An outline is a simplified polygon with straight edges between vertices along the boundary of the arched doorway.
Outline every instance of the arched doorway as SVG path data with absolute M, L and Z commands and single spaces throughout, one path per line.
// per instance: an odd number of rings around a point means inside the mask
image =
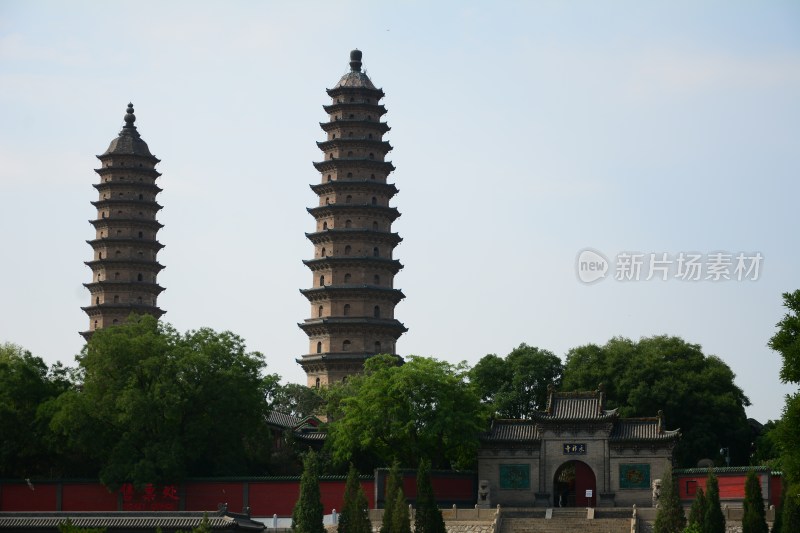
M 553 483 L 554 491 L 553 490 L 554 507 L 594 507 L 597 500 L 596 485 L 596 480 L 593 470 L 586 464 L 581 461 L 573 460 L 562 464 L 555 472 Z

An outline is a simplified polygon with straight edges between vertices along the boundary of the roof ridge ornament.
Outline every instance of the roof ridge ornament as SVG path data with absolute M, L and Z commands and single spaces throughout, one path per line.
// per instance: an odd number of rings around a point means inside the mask
M 140 136 L 134 123 L 135 123 L 136 117 L 134 113 L 134 108 L 133 104 L 129 102 L 124 118 L 125 124 L 121 130 L 120 135 L 128 135 L 133 136 L 138 138 Z
M 362 65 L 361 58 L 362 60 L 362 53 L 359 49 L 355 49 L 350 52 L 350 63 L 351 71 L 356 72 L 360 72 Z

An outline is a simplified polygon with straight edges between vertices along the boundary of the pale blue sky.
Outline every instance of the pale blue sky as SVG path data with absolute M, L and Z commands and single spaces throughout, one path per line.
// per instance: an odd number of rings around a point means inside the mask
M 488 352 L 504 354 L 523 341 L 563 355 L 569 348 L 615 336 L 678 335 L 727 361 L 753 404 L 747 414 L 763 420 L 779 417 L 787 387 L 778 381 L 779 357 L 765 346 L 783 312 L 780 293 L 800 288 L 797 201 L 800 194 L 800 4 L 793 2 L 45 2 L 0 0 L 0 243 L 0 340 L 18 343 L 50 361 L 72 362 L 89 322 L 79 307 L 88 303 L 89 260 L 96 160 L 119 130 L 128 100 L 135 103 L 138 129 L 161 162 L 160 231 L 164 318 L 181 330 L 206 326 L 238 332 L 288 381 L 306 381 L 294 359 L 307 350 L 307 338 L 295 325 L 309 315 L 309 306 L 297 289 L 311 285 L 311 275 L 300 261 L 313 253 L 303 233 L 314 229 L 306 210 L 316 199 L 307 185 L 319 179 L 310 162 L 322 159 L 314 141 L 323 140 L 325 91 L 347 70 L 348 52 L 358 46 L 370 77 L 386 94 L 397 206 L 403 215 L 394 226 L 404 239 L 394 255 L 406 265 L 395 281 L 408 297 L 395 312 L 410 330 L 398 343 L 399 352 L 473 363 Z M 765 257 L 758 282 L 603 281 L 587 287 L 576 279 L 575 258 L 587 246 L 612 257 L 621 252 L 759 252 Z

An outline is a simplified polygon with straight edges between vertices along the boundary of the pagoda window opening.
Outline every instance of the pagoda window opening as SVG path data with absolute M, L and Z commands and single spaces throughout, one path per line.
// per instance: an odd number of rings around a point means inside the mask
M 376 231 L 379 229 L 378 223 L 377 221 L 373 221 L 372 228 L 375 232 Z
M 378 247 L 374 247 L 373 250 L 373 256 L 376 257 L 380 257 L 379 249 Z
M 119 272 L 115 272 L 114 277 L 115 280 L 119 279 L 120 274 Z
M 326 249 L 324 246 L 321 250 L 321 257 L 326 257 Z
M 143 282 L 143 275 L 140 273 L 138 273 L 137 276 L 137 281 L 141 282 L 142 280 Z
M 376 197 L 372 197 L 371 199 L 371 203 L 372 205 L 376 205 L 377 203 L 377 199 Z
M 331 180 L 331 175 L 329 175 L 331 174 L 327 175 L 327 181 L 330 182 Z
M 380 341 L 376 341 L 374 344 L 374 351 L 376 354 L 381 352 L 381 345 Z
M 327 230 L 328 229 L 328 225 L 327 222 L 323 222 L 323 230 Z
M 98 325 L 98 320 L 95 320 L 94 323 L 94 328 L 92 329 L 97 329 Z
M 373 281 L 375 285 L 380 285 L 380 276 L 376 274 L 373 277 Z
M 118 322 L 118 320 L 117 319 L 113 319 L 112 324 L 117 324 Z
M 115 303 L 119 303 L 119 297 L 118 295 L 114 295 L 113 302 Z
M 356 100 L 352 97 L 351 96 L 350 101 L 351 103 L 355 101 Z
M 100 299 L 101 298 L 97 297 L 96 296 L 95 305 L 100 305 Z
M 368 133 L 368 139 L 372 139 L 373 137 L 374 136 L 370 133 L 369 135 Z
M 325 205 L 329 205 L 330 204 L 330 200 L 329 197 L 326 197 L 325 200 Z
M 102 259 L 102 252 L 99 252 L 98 255 L 98 259 Z
M 371 101 L 368 97 L 366 100 L 366 103 L 371 103 Z
M 346 220 L 345 223 L 345 228 L 351 228 L 352 224 L 352 221 L 350 220 Z
M 344 283 L 349 283 L 351 280 L 351 275 L 350 273 L 346 273 L 344 276 Z
M 352 151 L 348 151 L 347 155 L 348 157 L 352 157 L 353 156 L 353 152 Z
M 117 230 L 117 234 L 119 237 L 122 233 L 122 231 L 121 230 Z
M 343 315 L 345 316 L 349 316 L 351 307 L 350 304 L 345 304 L 343 308 Z
M 137 299 L 137 302 L 140 306 L 143 302 L 143 300 L 141 296 L 140 295 Z
M 350 349 L 351 345 L 351 341 L 349 340 L 344 340 L 342 346 L 342 350 L 346 352 L 351 350 Z
M 348 178 L 352 178 L 353 176 L 352 172 L 349 172 L 347 175 Z
M 342 379 L 342 383 L 346 383 L 347 381 L 347 376 L 344 376 Z
M 352 196 L 351 195 L 347 195 L 346 199 L 346 203 L 348 204 L 351 203 L 352 200 Z
M 321 342 L 317 342 L 316 351 L 317 353 L 321 353 L 322 349 L 322 344 Z M 317 383 L 319 383 L 319 379 L 317 379 Z
M 323 309 L 324 309 L 322 305 L 321 304 L 318 308 L 318 317 L 322 317 L 323 315 Z
M 371 121 L 372 120 L 371 115 L 368 115 L 367 118 L 368 121 Z
M 315 388 L 318 389 L 320 388 L 320 378 L 316 378 L 315 383 Z
M 141 238 L 139 239 L 143 238 L 143 232 L 139 231 L 141 232 L 138 232 L 138 238 Z
M 353 137 L 353 132 L 351 131 L 347 133 L 349 134 L 348 135 L 349 137 Z
M 369 159 L 374 159 L 374 153 L 370 153 L 369 155 Z
M 373 174 L 371 174 L 370 178 L 371 180 L 375 180 L 375 175 Z
M 121 255 L 121 251 L 120 250 L 116 250 L 115 252 L 115 256 L 117 256 Z
M 352 249 L 350 245 L 346 245 L 345 248 L 345 252 L 344 250 L 345 255 L 350 255 Z
M 354 117 L 355 119 L 354 114 L 350 114 L 349 117 L 350 119 L 354 119 Z
M 138 197 L 139 200 L 143 200 L 143 194 L 139 194 Z
M 319 277 L 319 286 L 322 287 L 325 285 L 325 279 L 324 275 L 323 275 Z
M 106 212 L 102 212 L 102 218 L 106 218 L 107 214 L 106 216 Z
M 336 133 L 332 134 L 332 139 L 335 139 L 336 138 L 336 134 L 334 134 Z
M 379 306 L 374 306 L 373 313 L 373 317 L 376 318 L 380 318 L 381 315 L 380 308 Z
M 122 215 L 123 213 L 123 211 L 122 210 L 118 210 L 118 215 Z

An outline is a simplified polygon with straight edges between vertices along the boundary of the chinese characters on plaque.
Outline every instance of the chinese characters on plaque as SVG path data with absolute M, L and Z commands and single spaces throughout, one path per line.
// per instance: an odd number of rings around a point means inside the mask
M 564 455 L 586 455 L 586 443 L 564 443 L 562 448 Z

